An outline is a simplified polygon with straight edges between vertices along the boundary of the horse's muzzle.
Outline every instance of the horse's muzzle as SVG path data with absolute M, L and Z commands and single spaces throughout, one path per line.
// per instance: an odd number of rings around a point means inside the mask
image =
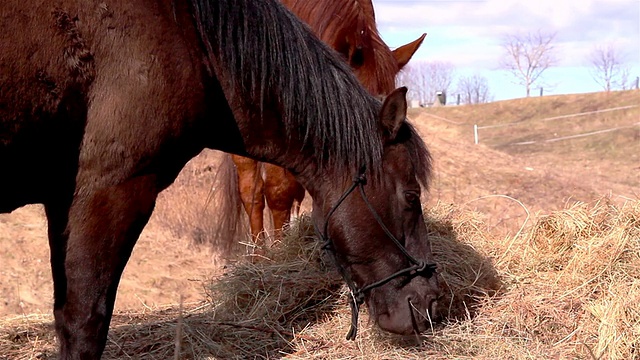
M 436 320 L 437 295 L 429 295 L 423 296 L 416 293 L 404 297 L 404 301 L 400 300 L 396 307 L 385 313 L 380 314 L 376 320 L 378 325 L 381 329 L 395 334 L 404 335 L 418 334 L 432 328 L 433 324 Z

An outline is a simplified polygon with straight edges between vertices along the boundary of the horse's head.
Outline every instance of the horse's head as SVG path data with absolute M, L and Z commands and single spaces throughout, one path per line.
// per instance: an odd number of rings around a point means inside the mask
M 379 121 L 384 147 L 380 168 L 358 174 L 350 185 L 339 189 L 328 190 L 323 202 L 314 201 L 314 221 L 335 258 L 338 266 L 354 294 L 354 299 L 366 302 L 371 316 L 382 329 L 399 334 L 405 334 L 425 330 L 433 316 L 440 292 L 435 272 L 435 267 L 421 206 L 421 185 L 426 186 L 430 168 L 430 157 L 422 141 L 406 121 L 406 88 L 401 88 L 389 95 L 383 103 Z M 365 178 L 365 174 L 372 174 L 370 178 Z

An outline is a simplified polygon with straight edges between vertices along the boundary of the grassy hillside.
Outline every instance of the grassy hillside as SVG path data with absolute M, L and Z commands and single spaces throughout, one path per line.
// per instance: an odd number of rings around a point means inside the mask
M 526 161 L 531 165 L 550 167 L 581 178 L 584 184 L 597 188 L 601 193 L 609 191 L 631 197 L 638 194 L 634 189 L 640 188 L 640 112 L 640 90 L 616 92 L 566 95 L 528 98 L 477 105 L 440 107 L 412 110 L 412 115 L 421 117 L 421 121 L 448 127 L 455 132 L 461 143 L 473 143 L 473 124 L 479 125 L 479 143 Z M 584 115 L 569 117 L 564 116 L 579 113 Z M 622 109 L 607 111 L 614 108 Z

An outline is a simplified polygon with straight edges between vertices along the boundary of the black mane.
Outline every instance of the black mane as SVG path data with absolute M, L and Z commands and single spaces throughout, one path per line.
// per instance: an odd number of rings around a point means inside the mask
M 364 164 L 374 172 L 380 167 L 383 145 L 378 119 L 381 104 L 362 87 L 346 63 L 331 49 L 315 37 L 308 28 L 276 0 L 253 1 L 249 0 L 191 0 L 196 23 L 212 63 L 218 64 L 229 72 L 233 98 L 230 102 L 242 101 L 246 107 L 255 109 L 261 116 L 263 110 L 276 108 L 280 112 L 286 136 L 304 133 L 304 143 L 316 149 L 320 166 L 337 166 L 345 173 L 354 174 Z M 417 138 L 416 156 L 423 157 L 427 154 L 421 139 L 410 130 Z M 414 161 L 419 168 L 430 164 L 428 160 Z

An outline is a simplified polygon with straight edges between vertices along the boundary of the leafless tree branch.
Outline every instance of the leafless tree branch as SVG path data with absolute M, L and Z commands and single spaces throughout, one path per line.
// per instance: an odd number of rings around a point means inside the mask
M 519 34 L 514 35 L 510 34 L 505 35 L 503 39 L 502 46 L 505 51 L 505 55 L 501 64 L 502 68 L 508 70 L 516 79 L 516 83 L 525 87 L 527 97 L 530 96 L 532 86 L 537 82 L 541 80 L 542 74 L 548 69 L 557 63 L 555 52 L 555 46 L 554 42 L 556 33 L 548 34 L 539 31 L 535 33 Z
M 396 82 L 398 86 L 407 86 L 409 89 L 408 98 L 412 100 L 418 100 L 420 104 L 434 103 L 436 97 L 436 92 L 441 91 L 448 93 L 451 88 L 455 73 L 455 69 L 452 63 L 446 62 L 418 62 L 411 62 L 396 78 Z
M 461 101 L 466 104 L 476 104 L 489 102 L 492 98 L 489 89 L 488 81 L 485 77 L 478 75 L 473 75 L 471 76 L 461 77 L 457 84 L 457 91 L 461 97 Z
M 630 86 L 629 79 L 629 68 L 625 63 L 625 59 L 623 53 L 612 44 L 607 44 L 603 46 L 598 46 L 594 48 L 589 57 L 590 62 L 592 66 L 591 73 L 592 78 L 608 92 L 615 88 L 626 89 Z

